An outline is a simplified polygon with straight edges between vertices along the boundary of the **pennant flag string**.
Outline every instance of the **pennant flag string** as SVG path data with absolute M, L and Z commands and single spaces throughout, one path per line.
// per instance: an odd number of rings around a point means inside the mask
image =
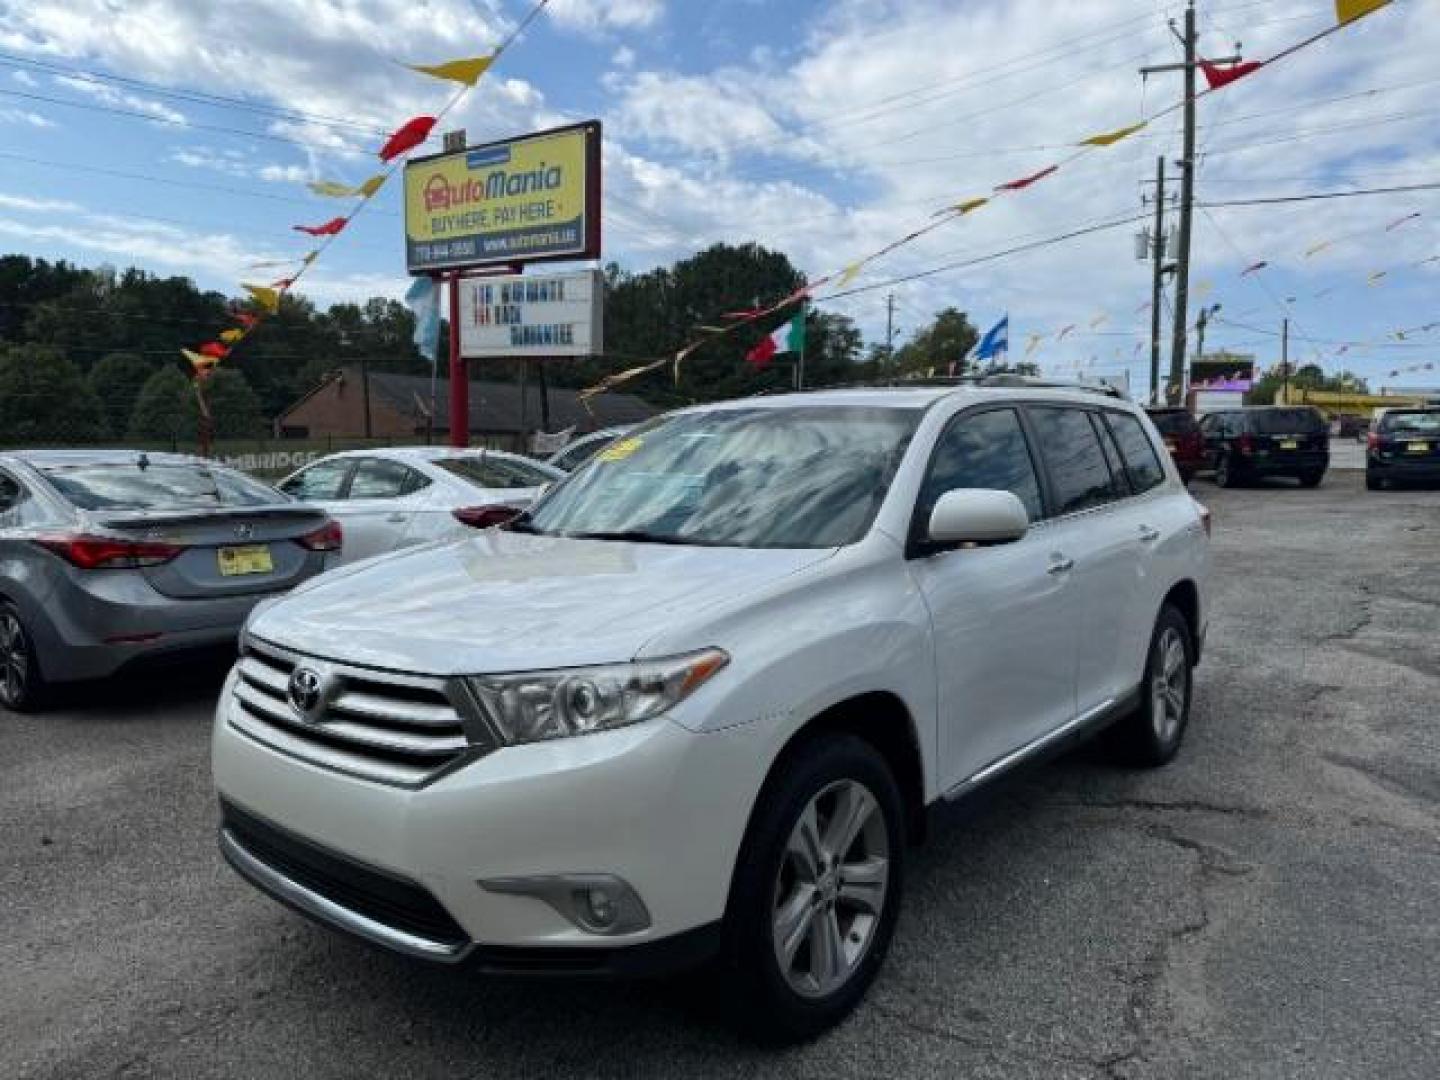
M 1422 213 L 1417 211 L 1406 215 L 1393 221 L 1385 227 L 1385 231 L 1389 232 L 1408 222 L 1423 217 Z

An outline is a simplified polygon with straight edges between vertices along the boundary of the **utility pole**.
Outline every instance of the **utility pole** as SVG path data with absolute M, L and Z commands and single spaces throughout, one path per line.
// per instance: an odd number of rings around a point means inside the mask
M 370 387 L 368 358 L 363 351 L 360 359 L 363 406 L 363 429 L 364 437 L 368 440 L 373 437 Z
M 1150 400 L 1152 405 L 1159 404 L 1160 378 L 1160 349 L 1161 315 L 1165 244 L 1164 220 L 1165 176 L 1165 158 L 1163 154 L 1157 157 L 1154 230 L 1151 238 L 1152 278 L 1150 376 Z
M 1288 316 L 1282 320 L 1282 395 L 1284 404 L 1289 404 L 1289 398 L 1290 368 L 1288 358 L 1289 324 Z
M 888 293 L 886 300 L 886 362 L 888 367 L 893 364 L 894 352 L 893 344 L 894 334 L 894 324 L 893 319 L 895 303 L 894 293 Z
M 1187 313 L 1195 171 L 1195 77 L 1197 65 L 1197 37 L 1194 0 L 1188 0 L 1182 38 L 1185 59 L 1182 63 L 1152 66 L 1141 69 L 1142 77 L 1161 72 L 1179 71 L 1183 73 L 1184 97 L 1182 158 L 1178 163 L 1181 173 L 1180 213 L 1170 374 L 1167 390 L 1167 404 L 1179 405 L 1183 386 L 1188 323 Z M 1237 44 L 1237 55 L 1214 58 L 1212 63 L 1234 63 L 1240 60 Z

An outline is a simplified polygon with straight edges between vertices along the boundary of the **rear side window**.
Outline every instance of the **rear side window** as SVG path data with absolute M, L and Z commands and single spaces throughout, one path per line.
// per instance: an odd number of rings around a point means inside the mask
M 958 417 L 945 431 L 937 443 L 917 504 L 917 524 L 924 528 L 939 497 L 949 491 L 962 488 L 984 488 L 1010 491 L 1020 499 L 1031 519 L 1036 521 L 1043 516 L 1039 485 L 1025 436 L 1016 413 L 1010 409 L 996 409 Z
M 1265 435 L 1304 434 L 1318 434 L 1327 431 L 1327 426 L 1319 413 L 1312 409 L 1300 408 L 1279 408 L 1260 410 L 1249 414 L 1250 429 L 1256 434 Z
M 137 463 L 54 466 L 40 470 L 49 482 L 72 504 L 83 510 L 158 510 L 256 506 L 285 501 L 273 489 L 233 471 L 197 464 L 142 464 Z
M 352 463 L 348 458 L 317 462 L 282 483 L 281 488 L 286 494 L 303 501 L 316 500 L 338 500 L 345 480 L 350 470 Z
M 1106 415 L 1113 432 L 1133 488 L 1138 493 L 1147 491 L 1163 483 L 1165 476 L 1163 466 L 1152 443 L 1138 418 L 1127 413 L 1110 413 Z
M 1392 411 L 1385 414 L 1379 426 L 1379 430 L 1388 433 L 1410 433 L 1440 436 L 1440 410 L 1433 411 L 1416 411 L 1406 412 Z
M 551 481 L 551 475 L 518 462 L 503 458 L 483 456 L 442 458 L 436 462 L 439 466 L 479 487 L 493 489 L 520 489 L 538 487 Z
M 1029 412 L 1039 443 L 1039 449 L 1052 483 L 1056 515 L 1063 515 L 1105 504 L 1128 494 L 1122 478 L 1113 475 L 1086 410 L 1065 408 L 1034 407 Z
M 348 493 L 349 499 L 379 499 L 398 498 L 425 486 L 424 478 L 404 464 L 381 458 L 364 458 L 357 463 Z

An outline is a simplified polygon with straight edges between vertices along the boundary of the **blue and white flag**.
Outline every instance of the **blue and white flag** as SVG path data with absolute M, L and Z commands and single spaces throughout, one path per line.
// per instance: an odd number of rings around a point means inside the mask
M 1008 354 L 1008 339 L 1009 323 L 1007 314 L 988 331 L 981 340 L 976 349 L 974 356 L 976 360 L 990 360 L 1001 354 Z
M 416 347 L 432 364 L 436 363 L 438 356 L 440 321 L 440 287 L 438 281 L 429 277 L 423 276 L 416 278 L 405 296 L 405 305 L 415 314 L 415 328 L 413 340 Z

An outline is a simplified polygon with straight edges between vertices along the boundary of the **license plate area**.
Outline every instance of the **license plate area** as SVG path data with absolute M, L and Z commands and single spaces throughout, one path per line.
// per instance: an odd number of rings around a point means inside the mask
M 1281 439 L 1278 444 L 1279 448 L 1283 450 L 1296 450 L 1299 446 L 1298 440 L 1292 439 Z
M 1406 444 L 1406 452 L 1409 454 L 1421 454 L 1428 453 L 1431 445 L 1427 442 L 1411 442 Z
M 273 571 L 273 559 L 269 546 L 263 545 L 243 545 L 220 547 L 217 552 L 217 564 L 220 575 L 228 577 L 255 574 L 269 573 Z

